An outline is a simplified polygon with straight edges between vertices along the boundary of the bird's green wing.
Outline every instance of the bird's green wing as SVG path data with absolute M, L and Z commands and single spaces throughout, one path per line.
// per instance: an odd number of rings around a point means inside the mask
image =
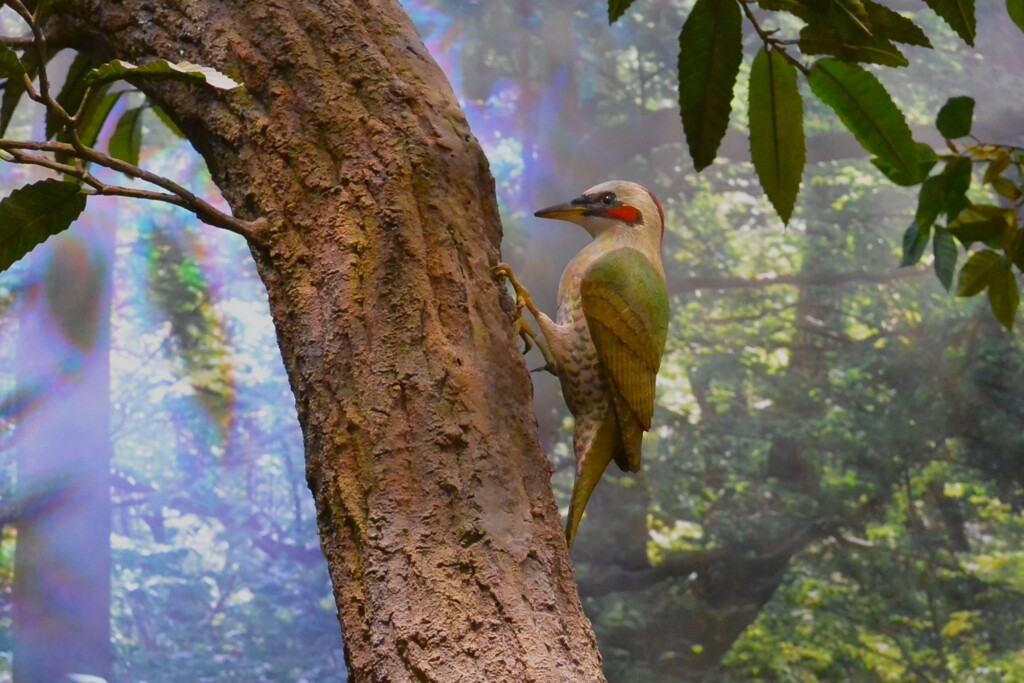
M 582 309 L 601 364 L 609 380 L 618 403 L 625 402 L 643 430 L 650 430 L 655 394 L 655 383 L 667 335 L 669 312 L 667 291 L 662 277 L 644 254 L 633 248 L 623 247 L 600 257 L 584 274 L 580 287 Z

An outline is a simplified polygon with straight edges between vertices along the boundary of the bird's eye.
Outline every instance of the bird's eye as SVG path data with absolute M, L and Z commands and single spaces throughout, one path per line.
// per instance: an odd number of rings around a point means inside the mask
M 616 199 L 616 195 L 612 192 L 605 192 L 600 198 L 601 203 L 607 206 L 612 205 Z

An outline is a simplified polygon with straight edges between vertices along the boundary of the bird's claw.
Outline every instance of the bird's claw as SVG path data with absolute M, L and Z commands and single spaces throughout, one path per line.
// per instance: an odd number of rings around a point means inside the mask
M 546 371 L 553 375 L 557 376 L 557 369 L 555 366 L 553 361 L 548 361 L 545 365 L 534 368 L 530 370 L 531 373 L 540 372 Z
M 522 315 L 523 306 L 521 302 L 517 302 L 517 307 L 516 316 L 512 326 L 514 330 L 524 343 L 523 355 L 526 355 L 536 344 L 537 334 L 523 318 Z
M 521 314 L 522 308 L 526 307 L 536 316 L 538 312 L 532 301 L 530 294 L 526 287 L 519 281 L 511 267 L 507 264 L 503 262 L 499 262 L 491 271 L 494 278 L 499 280 L 504 279 L 511 285 L 516 294 L 517 306 L 517 312 Z
M 547 364 L 531 371 L 535 372 L 544 370 L 556 374 L 554 358 L 544 338 L 539 336 L 523 318 L 523 308 L 529 309 L 536 318 L 540 314 L 534 305 L 528 290 L 520 282 L 508 264 L 501 262 L 491 269 L 494 279 L 506 279 L 516 293 L 516 312 L 512 327 L 516 333 L 524 342 L 523 354 L 526 354 L 535 346 L 540 350 Z

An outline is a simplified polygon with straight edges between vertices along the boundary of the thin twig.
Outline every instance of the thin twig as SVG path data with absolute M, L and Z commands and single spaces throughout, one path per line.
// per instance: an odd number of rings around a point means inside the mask
M 33 44 L 35 45 L 40 66 L 38 73 L 39 85 L 39 90 L 37 94 L 33 89 L 29 89 L 28 93 L 31 98 L 39 102 L 61 119 L 65 125 L 74 125 L 70 116 L 50 94 L 50 85 L 45 65 L 47 61 L 46 38 L 34 16 L 20 0 L 8 0 L 6 4 L 12 8 L 29 26 L 34 36 Z
M 806 75 L 809 75 L 810 71 L 805 65 L 786 51 L 783 45 L 793 44 L 793 41 L 781 40 L 773 37 L 774 30 L 769 31 L 762 28 L 760 24 L 750 8 L 749 3 L 745 0 L 738 0 L 741 7 L 748 20 L 763 43 L 765 48 L 770 50 L 774 50 L 781 54 L 786 60 Z
M 113 157 L 83 144 L 78 134 L 77 126 L 93 94 L 92 88 L 87 89 L 78 111 L 71 115 L 50 95 L 50 85 L 45 67 L 47 53 L 46 40 L 38 20 L 27 8 L 21 0 L 7 0 L 7 4 L 30 26 L 33 38 L 28 44 L 25 38 L 10 39 L 25 48 L 34 45 L 38 54 L 40 67 L 38 71 L 39 86 L 37 91 L 28 75 L 24 75 L 25 91 L 31 99 L 41 104 L 53 115 L 59 119 L 69 142 L 37 142 L 0 139 L 3 160 L 38 166 L 78 179 L 90 187 L 85 194 L 130 197 L 166 202 L 187 209 L 204 222 L 240 235 L 259 247 L 265 246 L 258 232 L 265 223 L 263 219 L 253 222 L 242 221 L 218 209 L 174 181 Z M 154 185 L 166 191 L 164 193 L 105 184 L 94 177 L 84 167 L 82 162 L 93 163 Z M 62 155 L 75 160 L 75 165 L 65 164 L 43 156 L 27 153 L 31 151 Z
M 35 44 L 35 39 L 31 36 L 14 37 L 0 36 L 0 44 L 12 49 L 25 49 L 31 47 Z
M 142 198 L 167 202 L 189 210 L 205 222 L 240 235 L 256 244 L 262 244 L 256 232 L 258 223 L 243 221 L 221 211 L 182 186 L 168 179 L 88 147 L 79 150 L 67 143 L 49 141 L 45 142 L 23 141 L 0 139 L 0 149 L 10 154 L 15 162 L 40 166 L 77 178 L 90 185 L 96 194 Z M 149 183 L 166 190 L 169 194 L 106 185 L 81 168 L 64 164 L 36 155 L 26 154 L 24 150 L 63 154 L 99 165 Z

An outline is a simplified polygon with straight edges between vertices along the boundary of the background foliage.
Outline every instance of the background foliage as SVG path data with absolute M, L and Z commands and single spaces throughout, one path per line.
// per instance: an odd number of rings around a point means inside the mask
M 639 180 L 660 195 L 669 216 L 665 252 L 674 315 L 659 384 L 656 429 L 645 441 L 645 470 L 639 477 L 609 477 L 596 491 L 573 554 L 586 608 L 595 625 L 610 681 L 1024 681 L 1023 604 L 1024 409 L 1018 399 L 1024 360 L 1008 291 L 1016 291 L 1020 172 L 1023 46 L 1018 2 L 978 6 L 976 22 L 958 24 L 937 8 L 966 3 L 888 3 L 927 37 L 931 50 L 903 22 L 879 13 L 904 31 L 871 46 L 826 34 L 843 8 L 879 6 L 837 0 L 823 17 L 800 17 L 812 3 L 786 2 L 696 7 L 687 1 L 537 3 L 408 0 L 405 5 L 456 88 L 494 169 L 506 224 L 505 256 L 549 313 L 559 273 L 586 235 L 531 219 L 532 211 L 615 176 Z M 111 348 L 113 468 L 114 639 L 118 674 L 126 680 L 330 680 L 341 667 L 337 630 L 303 477 L 301 442 L 261 291 L 239 238 L 179 225 L 194 222 L 180 210 L 128 203 L 117 207 Z M 719 128 L 721 143 L 695 153 L 679 121 L 679 47 L 671 32 L 712 10 L 733 14 L 735 81 L 696 129 Z M 212 191 L 195 158 L 134 94 L 123 94 L 97 140 L 119 135 L 121 153 L 209 195 Z M 827 94 L 830 78 L 885 88 L 910 140 L 929 144 L 934 160 L 915 143 L 890 159 L 848 133 L 841 92 Z M 556 466 L 555 491 L 564 505 L 571 487 L 570 426 L 553 378 L 536 377 L 536 406 L 543 437 Z M 0 351 L 5 410 L 0 423 L 0 496 L 12 500 L 17 422 L 27 408 L 12 351 Z M 12 349 L 30 285 L 46 265 L 41 255 L 0 278 L 1 350 Z M 756 132 L 791 125 L 798 102 L 805 160 L 798 164 Z M 0 549 L 0 589 L 10 595 L 13 529 L 5 524 Z M 11 130 L 27 137 L 44 125 L 27 109 L 15 114 Z M 908 68 L 845 65 L 870 50 Z M 0 651 L 10 647 L 9 602 L 0 600 Z M 808 78 L 776 48 L 819 60 Z M 948 295 L 959 259 L 961 294 L 988 292 L 989 303 Z M 0 166 L 7 189 L 39 177 Z M 772 189 L 763 169 L 765 159 L 779 171 Z M 142 149 L 132 153 L 131 133 L 138 126 Z

